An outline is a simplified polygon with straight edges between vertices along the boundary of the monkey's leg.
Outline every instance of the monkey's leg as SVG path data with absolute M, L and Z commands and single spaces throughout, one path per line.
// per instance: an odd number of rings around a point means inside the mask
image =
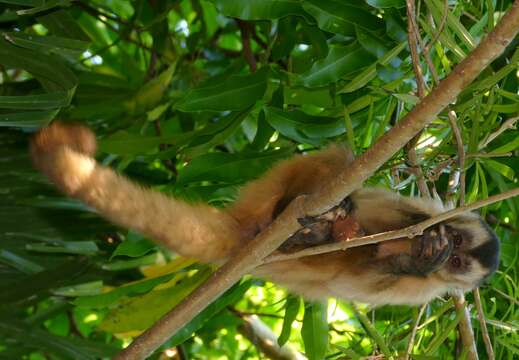
M 99 165 L 92 156 L 95 151 L 95 136 L 91 131 L 81 126 L 56 123 L 43 129 L 34 136 L 31 143 L 31 152 L 36 167 L 45 174 L 65 193 L 81 200 L 98 211 L 104 216 L 118 225 L 133 229 L 157 241 L 184 256 L 196 258 L 203 261 L 212 261 L 224 258 L 229 254 L 230 250 L 238 244 L 241 236 L 238 222 L 226 212 L 203 204 L 190 204 L 142 187 L 115 173 L 112 169 Z

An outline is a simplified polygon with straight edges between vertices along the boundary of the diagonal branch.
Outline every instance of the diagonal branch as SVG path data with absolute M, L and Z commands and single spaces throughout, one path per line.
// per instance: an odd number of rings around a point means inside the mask
M 277 248 L 283 241 L 300 228 L 296 219 L 306 215 L 321 214 L 340 202 L 345 196 L 361 186 L 364 181 L 425 126 L 431 122 L 441 110 L 451 103 L 464 88 L 475 79 L 484 68 L 503 51 L 519 30 L 519 0 L 516 0 L 510 9 L 495 28 L 466 59 L 461 62 L 448 76 L 401 121 L 391 130 L 383 136 L 368 150 L 353 162 L 350 168 L 319 194 L 313 196 L 296 198 L 274 222 L 254 239 L 237 251 L 231 259 L 219 269 L 201 286 L 194 291 L 181 303 L 140 336 L 135 339 L 133 343 L 119 354 L 115 359 L 144 359 L 186 324 L 210 303 L 255 266 L 259 265 L 265 257 Z

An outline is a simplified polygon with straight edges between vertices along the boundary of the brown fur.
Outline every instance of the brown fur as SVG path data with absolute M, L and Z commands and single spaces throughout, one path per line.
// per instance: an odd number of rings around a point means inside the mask
M 115 223 L 139 231 L 184 256 L 193 257 L 206 262 L 220 261 L 231 255 L 234 249 L 250 239 L 267 226 L 290 201 L 299 195 L 315 193 L 345 170 L 352 160 L 352 154 L 344 147 L 334 146 L 312 155 L 299 155 L 277 164 L 262 177 L 246 185 L 241 191 L 238 200 L 227 209 L 219 209 L 200 203 L 188 203 L 138 186 L 107 167 L 99 165 L 92 156 L 95 152 L 95 137 L 91 131 L 81 126 L 55 123 L 36 134 L 31 143 L 31 153 L 36 167 L 45 174 L 65 193 L 81 200 Z M 415 239 L 400 239 L 375 245 L 269 264 L 257 268 L 254 273 L 280 283 L 300 294 L 313 299 L 331 296 L 373 303 L 422 303 L 453 288 L 470 289 L 489 272 L 470 258 L 470 273 L 456 273 L 445 267 L 423 278 L 409 275 L 395 275 L 386 271 L 388 259 L 403 253 L 409 253 Z M 353 202 L 352 223 L 361 228 L 364 233 L 370 234 L 402 228 L 444 211 L 441 203 L 431 200 L 407 198 L 382 189 L 360 189 L 349 196 Z M 481 226 L 479 217 L 469 214 L 452 219 L 453 225 L 473 232 L 472 249 L 490 240 L 489 230 Z M 348 233 L 359 229 L 340 229 Z

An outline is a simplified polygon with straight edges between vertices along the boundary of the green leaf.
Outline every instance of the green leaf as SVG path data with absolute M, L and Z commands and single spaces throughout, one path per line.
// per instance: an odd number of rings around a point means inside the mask
M 288 112 L 272 107 L 267 107 L 264 109 L 266 118 L 270 125 L 282 134 L 287 137 L 302 143 L 306 143 L 314 145 L 318 145 L 322 143 L 326 137 L 334 137 L 343 134 L 345 130 L 343 122 L 341 118 L 335 118 L 314 116 L 308 115 L 300 111 L 292 111 Z
M 78 297 L 72 302 L 77 306 L 95 308 L 99 309 L 109 307 L 115 304 L 124 297 L 133 297 L 148 293 L 158 285 L 171 280 L 176 274 L 169 274 L 149 279 L 145 279 L 118 287 L 108 292 L 96 295 Z M 182 279 L 179 276 L 179 281 Z
M 88 47 L 89 43 L 85 41 L 55 36 L 43 36 L 33 35 L 17 32 L 8 32 L 3 34 L 6 39 L 12 43 L 18 46 L 39 51 L 47 52 L 51 52 L 59 54 L 62 52 L 68 52 L 77 56 L 81 55 Z
M 519 146 L 519 136 L 517 136 L 511 141 L 506 144 L 494 149 L 489 153 L 491 154 L 498 154 L 510 152 L 516 150 Z
M 252 179 L 256 177 L 270 167 L 274 162 L 287 157 L 292 153 L 292 149 L 288 149 L 272 150 L 255 153 L 242 153 L 236 154 L 215 152 L 203 155 L 193 159 L 188 165 L 179 171 L 178 180 L 179 185 L 193 182 L 210 181 L 214 181 L 234 183 Z
M 0 262 L 12 267 L 26 274 L 31 274 L 39 272 L 45 269 L 38 264 L 16 254 L 10 251 L 5 250 L 0 248 Z
M 506 165 L 500 162 L 493 160 L 494 159 L 484 158 L 486 159 L 481 159 L 481 162 L 488 168 L 501 174 L 510 180 L 513 181 L 515 177 L 515 172 L 513 169 Z
M 303 3 L 303 9 L 313 16 L 317 21 L 319 27 L 326 31 L 339 34 L 353 36 L 355 35 L 355 25 L 367 30 L 379 30 L 383 25 L 381 19 L 358 7 L 350 5 L 343 1 L 329 0 L 305 0 Z
M 70 6 L 70 1 L 72 0 L 45 0 L 40 6 L 34 7 L 30 9 L 18 10 L 17 13 L 19 15 L 32 15 L 40 12 L 47 11 L 56 7 L 65 6 Z
M 122 333 L 139 330 L 144 330 L 150 326 L 164 315 L 168 311 L 174 307 L 210 276 L 211 271 L 207 269 L 199 271 L 194 275 L 184 280 L 178 284 L 164 289 L 150 291 L 142 296 L 130 298 L 126 303 L 120 304 L 118 308 L 111 311 L 106 317 L 100 325 L 100 329 L 114 333 Z
M 142 86 L 134 97 L 126 104 L 129 110 L 133 114 L 138 114 L 150 110 L 160 103 L 164 93 L 169 86 L 176 68 L 176 63 L 171 65 L 163 72 Z
M 58 108 L 57 110 L 41 111 L 24 112 L 14 113 L 0 114 L 0 127 L 7 127 L 28 128 L 32 129 L 35 128 L 39 128 L 48 125 L 53 118 L 58 114 L 59 110 Z
M 309 104 L 325 108 L 334 106 L 335 101 L 335 97 L 330 90 L 330 87 L 328 86 L 317 88 L 308 88 L 300 86 L 294 86 L 292 87 L 284 87 L 284 95 L 285 104 L 290 105 L 299 105 L 297 106 L 309 105 Z
M 245 1 L 225 0 L 216 0 L 215 2 L 218 10 L 227 16 L 247 20 L 272 20 L 291 15 L 305 15 L 300 2 L 296 0 L 249 0 Z
M 200 132 L 197 132 L 197 135 L 193 134 L 189 142 L 189 148 L 185 150 L 185 154 L 191 157 L 207 153 L 207 151 L 213 147 L 226 141 L 230 136 L 236 132 L 242 123 L 252 110 L 252 106 L 239 112 L 235 112 L 228 115 L 227 118 L 220 120 L 221 125 L 217 126 L 220 130 L 218 132 L 214 132 L 214 128 L 208 126 Z
M 320 302 L 305 303 L 305 310 L 301 334 L 305 348 L 305 352 L 309 360 L 321 360 L 325 358 L 328 346 L 328 333 L 327 310 L 327 305 Z
M 243 281 L 239 284 L 234 286 L 204 309 L 201 313 L 196 316 L 185 326 L 181 329 L 169 340 L 172 347 L 184 342 L 196 331 L 202 327 L 209 319 L 226 307 L 235 303 L 241 299 L 252 284 L 251 279 L 246 281 Z
M 15 69 L 24 69 L 36 77 L 41 81 L 48 91 L 54 91 L 58 90 L 63 91 L 74 89 L 77 84 L 77 79 L 74 73 L 66 66 L 61 58 L 55 55 L 47 54 L 30 49 L 23 48 L 12 45 L 3 38 L 0 38 L 0 64 L 3 64 L 6 68 Z
M 210 80 L 206 81 L 202 87 L 195 88 L 191 90 L 180 100 L 173 106 L 178 110 L 186 112 L 197 111 L 213 111 L 242 110 L 252 105 L 263 97 L 267 86 L 267 80 L 269 73 L 269 69 L 266 66 L 254 74 L 248 75 L 234 75 L 221 82 L 216 81 L 213 85 Z
M 54 335 L 44 330 L 34 326 L 30 326 L 25 322 L 9 317 L 0 318 L 0 337 L 10 343 L 15 342 L 16 346 L 26 345 L 33 349 L 59 355 L 59 358 L 67 359 L 86 360 L 93 360 L 101 358 L 110 358 L 115 355 L 119 351 L 116 347 L 102 343 L 97 343 L 93 341 L 76 337 L 66 337 Z
M 455 16 L 447 7 L 447 28 L 457 36 L 467 48 L 468 50 L 472 50 L 476 45 L 476 43 L 472 37 L 470 33 L 462 24 L 457 16 Z M 445 7 L 442 1 L 436 0 L 424 0 L 430 10 L 437 24 L 440 24 L 444 15 L 445 11 Z
M 129 260 L 118 260 L 103 264 L 101 267 L 103 270 L 114 271 L 118 271 L 136 268 L 143 266 L 155 264 L 158 257 L 158 253 L 152 253 L 152 254 Z
M 93 255 L 98 253 L 99 249 L 94 241 L 68 241 L 67 242 L 63 242 L 58 245 L 36 243 L 25 244 L 26 250 L 45 253 L 59 253 L 72 254 Z
M 292 325 L 296 318 L 298 314 L 300 308 L 301 300 L 299 296 L 289 296 L 286 303 L 285 308 L 285 313 L 283 321 L 282 329 L 277 341 L 279 346 L 282 347 L 288 340 L 290 336 L 292 328 Z
M 21 278 L 14 284 L 9 284 L 0 286 L 0 304 L 5 305 L 11 303 L 15 303 L 34 296 L 40 295 L 52 289 L 64 286 L 75 280 L 75 278 L 84 273 L 89 266 L 89 262 L 86 258 L 82 257 L 73 260 L 65 262 L 53 268 L 47 269 Z
M 73 39 L 90 42 L 91 40 L 89 36 L 85 32 L 68 10 L 63 9 L 54 11 L 42 16 L 38 16 L 37 20 L 47 28 L 52 33 L 57 36 L 65 37 L 71 39 Z
M 0 108 L 25 110 L 48 109 L 54 109 L 60 107 L 64 107 L 69 105 L 75 91 L 69 90 L 71 91 L 49 93 L 37 95 L 15 96 L 0 96 Z
M 125 240 L 119 244 L 112 254 L 110 260 L 117 256 L 140 257 L 145 255 L 156 248 L 156 245 L 142 236 L 130 230 Z
M 388 64 L 398 57 L 401 51 L 405 49 L 407 45 L 407 42 L 402 42 L 390 50 L 380 59 L 376 62 L 370 65 L 364 70 L 349 81 L 347 83 L 338 93 L 349 93 L 357 90 L 363 87 L 377 76 L 377 65 L 379 64 L 384 65 Z
M 337 45 L 331 46 L 327 57 L 314 63 L 309 71 L 300 75 L 298 81 L 308 87 L 314 87 L 327 85 L 331 82 L 335 82 L 352 73 L 368 65 L 375 60 L 370 54 L 357 44 L 353 44 L 348 46 Z
M 134 134 L 121 130 L 106 138 L 100 139 L 99 146 L 100 151 L 114 154 L 127 155 L 145 154 L 157 148 L 161 144 L 166 142 L 163 138 L 156 136 L 143 136 Z
M 365 0 L 368 4 L 374 7 L 381 9 L 389 8 L 393 7 L 396 8 L 401 8 L 406 6 L 405 1 L 406 0 Z
M 399 67 L 402 62 L 396 55 L 390 59 L 386 59 L 386 55 L 391 51 L 386 45 L 388 41 L 387 39 L 381 38 L 375 36 L 371 33 L 365 31 L 358 27 L 356 29 L 357 39 L 362 47 L 371 54 L 375 56 L 380 60 L 390 64 L 394 67 Z

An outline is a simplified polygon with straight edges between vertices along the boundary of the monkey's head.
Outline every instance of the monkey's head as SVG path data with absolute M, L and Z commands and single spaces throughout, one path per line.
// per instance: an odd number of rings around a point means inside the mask
M 459 290 L 466 291 L 479 286 L 497 270 L 499 262 L 500 244 L 499 239 L 489 226 L 477 215 L 473 213 L 468 213 L 453 218 L 441 224 L 437 229 L 444 233 L 440 236 L 449 243 L 444 248 L 440 263 L 434 272 L 436 276 L 440 277 L 453 290 Z M 426 243 L 426 241 L 422 241 L 419 243 Z

